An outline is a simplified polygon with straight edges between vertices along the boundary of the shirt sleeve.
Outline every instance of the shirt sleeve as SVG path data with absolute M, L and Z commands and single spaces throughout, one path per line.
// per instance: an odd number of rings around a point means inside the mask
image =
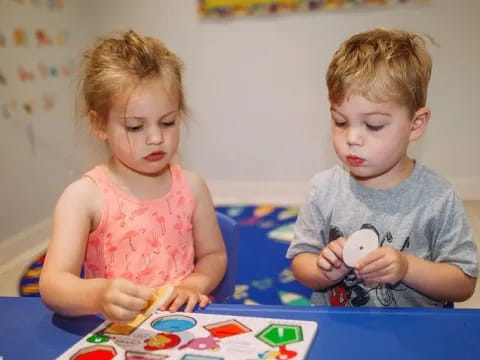
M 478 252 L 471 228 L 466 218 L 462 202 L 453 189 L 446 200 L 441 213 L 438 217 L 438 230 L 434 237 L 435 239 L 433 253 L 434 261 L 456 265 L 466 274 L 472 277 L 478 277 L 479 270 L 478 259 Z
M 286 253 L 286 258 L 291 259 L 301 253 L 310 253 L 319 254 L 325 243 L 325 221 L 318 204 L 322 203 L 318 196 L 317 186 L 311 184 L 306 203 L 301 208 L 294 227 L 294 237 Z

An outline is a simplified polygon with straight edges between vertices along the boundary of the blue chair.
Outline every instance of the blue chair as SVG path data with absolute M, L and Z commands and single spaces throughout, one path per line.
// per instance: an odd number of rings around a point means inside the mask
M 238 227 L 236 221 L 224 214 L 216 212 L 217 220 L 224 240 L 227 253 L 227 269 L 223 279 L 216 289 L 210 294 L 213 298 L 213 303 L 226 303 L 233 295 L 237 278 L 238 262 Z

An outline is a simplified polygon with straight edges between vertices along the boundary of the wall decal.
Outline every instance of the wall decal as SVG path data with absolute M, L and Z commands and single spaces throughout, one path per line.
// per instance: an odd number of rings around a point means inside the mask
M 198 11 L 201 17 L 216 18 L 255 15 L 277 14 L 280 13 L 319 10 L 323 9 L 328 10 L 343 9 L 365 7 L 373 7 L 420 2 L 427 2 L 431 0 L 198 0 Z

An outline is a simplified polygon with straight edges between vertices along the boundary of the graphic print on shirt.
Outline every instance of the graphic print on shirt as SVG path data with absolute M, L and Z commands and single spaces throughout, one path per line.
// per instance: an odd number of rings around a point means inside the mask
M 85 259 L 86 277 L 122 277 L 132 281 L 150 286 L 159 286 L 167 282 L 176 283 L 189 274 L 193 270 L 194 256 L 192 220 L 195 200 L 183 176 L 180 167 L 173 165 L 171 171 L 173 181 L 169 192 L 162 197 L 144 200 L 135 198 L 125 193 L 109 180 L 101 168 L 96 168 L 88 173 L 102 191 L 104 204 L 102 219 L 96 230 L 90 234 Z
M 330 304 L 333 306 L 352 306 L 359 307 L 368 304 L 372 296 L 375 296 L 378 303 L 384 306 L 396 306 L 397 304 L 394 294 L 394 292 L 406 290 L 406 286 L 400 282 L 394 285 L 386 284 L 373 284 L 376 286 L 370 287 L 362 280 L 357 278 L 352 270 L 343 280 L 331 289 L 329 291 Z M 344 237 L 343 232 L 336 226 L 330 226 L 329 237 L 328 242 L 334 241 L 340 237 Z M 378 246 L 381 247 L 386 243 L 393 248 L 394 242 L 393 236 L 389 230 L 383 236 Z M 375 227 L 370 224 L 363 224 L 360 229 L 368 229 L 372 230 L 380 237 L 380 235 Z M 409 236 L 401 244 L 399 251 L 402 252 L 409 247 Z

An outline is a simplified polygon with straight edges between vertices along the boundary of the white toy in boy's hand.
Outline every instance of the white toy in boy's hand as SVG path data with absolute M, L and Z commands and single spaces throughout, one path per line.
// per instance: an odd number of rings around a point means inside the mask
M 347 240 L 345 245 L 343 249 L 343 260 L 345 264 L 354 268 L 359 259 L 366 255 L 368 253 L 378 248 L 378 236 L 373 230 L 369 229 L 362 229 L 353 233 Z

